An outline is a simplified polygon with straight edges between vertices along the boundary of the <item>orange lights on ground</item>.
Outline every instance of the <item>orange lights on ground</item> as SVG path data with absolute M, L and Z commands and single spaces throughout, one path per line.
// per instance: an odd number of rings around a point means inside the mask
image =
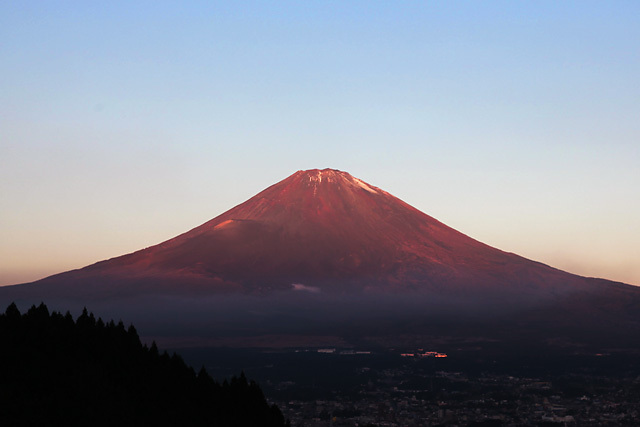
M 401 353 L 401 357 L 417 357 L 422 358 L 427 357 L 444 358 L 448 357 L 447 354 L 433 351 L 426 351 L 428 352 L 414 353 Z

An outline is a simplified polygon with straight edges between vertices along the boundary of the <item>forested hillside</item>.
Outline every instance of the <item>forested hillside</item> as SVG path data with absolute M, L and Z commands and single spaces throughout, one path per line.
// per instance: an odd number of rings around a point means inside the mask
M 214 381 L 203 368 L 197 374 L 176 354 L 159 353 L 155 343 L 148 347 L 142 344 L 134 327 L 125 328 L 124 323 L 104 322 L 85 310 L 75 321 L 70 313 L 50 312 L 44 304 L 32 307 L 22 315 L 14 303 L 0 317 L 0 419 L 3 426 L 52 425 L 87 426 L 167 425 L 184 426 L 284 426 L 285 422 L 280 410 L 275 405 L 269 406 L 259 386 L 242 375 L 220 383 Z

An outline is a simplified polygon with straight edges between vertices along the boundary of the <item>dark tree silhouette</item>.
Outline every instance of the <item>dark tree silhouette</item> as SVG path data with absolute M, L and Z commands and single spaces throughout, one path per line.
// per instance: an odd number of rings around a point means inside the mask
M 154 341 L 149 348 L 141 343 L 135 327 L 96 318 L 85 309 L 75 321 L 69 312 L 64 315 L 55 311 L 50 313 L 46 305 L 33 306 L 23 315 L 13 302 L 0 317 L 0 424 L 10 426 L 55 425 L 82 426 L 144 425 L 165 426 L 225 426 L 232 427 L 253 426 L 278 427 L 286 425 L 283 415 L 275 405 L 269 405 L 258 385 L 241 374 L 221 384 L 212 379 L 203 366 L 197 374 L 176 354 L 160 353 Z

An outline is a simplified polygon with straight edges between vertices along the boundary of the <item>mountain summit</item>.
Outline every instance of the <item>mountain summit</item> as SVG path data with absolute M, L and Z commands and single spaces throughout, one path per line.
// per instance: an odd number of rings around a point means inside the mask
M 480 296 L 484 298 L 493 295 L 520 299 L 545 298 L 588 289 L 594 286 L 591 281 L 483 244 L 447 226 L 388 193 L 345 172 L 331 169 L 298 171 L 250 199 L 202 225 L 172 239 L 148 248 L 35 282 L 45 294 L 70 292 L 77 295 L 110 295 L 144 293 L 227 293 L 262 294 L 280 291 L 299 291 L 340 293 L 397 293 Z

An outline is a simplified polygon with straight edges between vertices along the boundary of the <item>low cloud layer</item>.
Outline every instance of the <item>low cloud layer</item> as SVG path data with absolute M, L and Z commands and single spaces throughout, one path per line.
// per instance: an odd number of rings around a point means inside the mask
M 320 293 L 320 288 L 317 287 L 304 285 L 304 284 L 295 283 L 291 285 L 294 291 L 303 291 L 313 293 Z

